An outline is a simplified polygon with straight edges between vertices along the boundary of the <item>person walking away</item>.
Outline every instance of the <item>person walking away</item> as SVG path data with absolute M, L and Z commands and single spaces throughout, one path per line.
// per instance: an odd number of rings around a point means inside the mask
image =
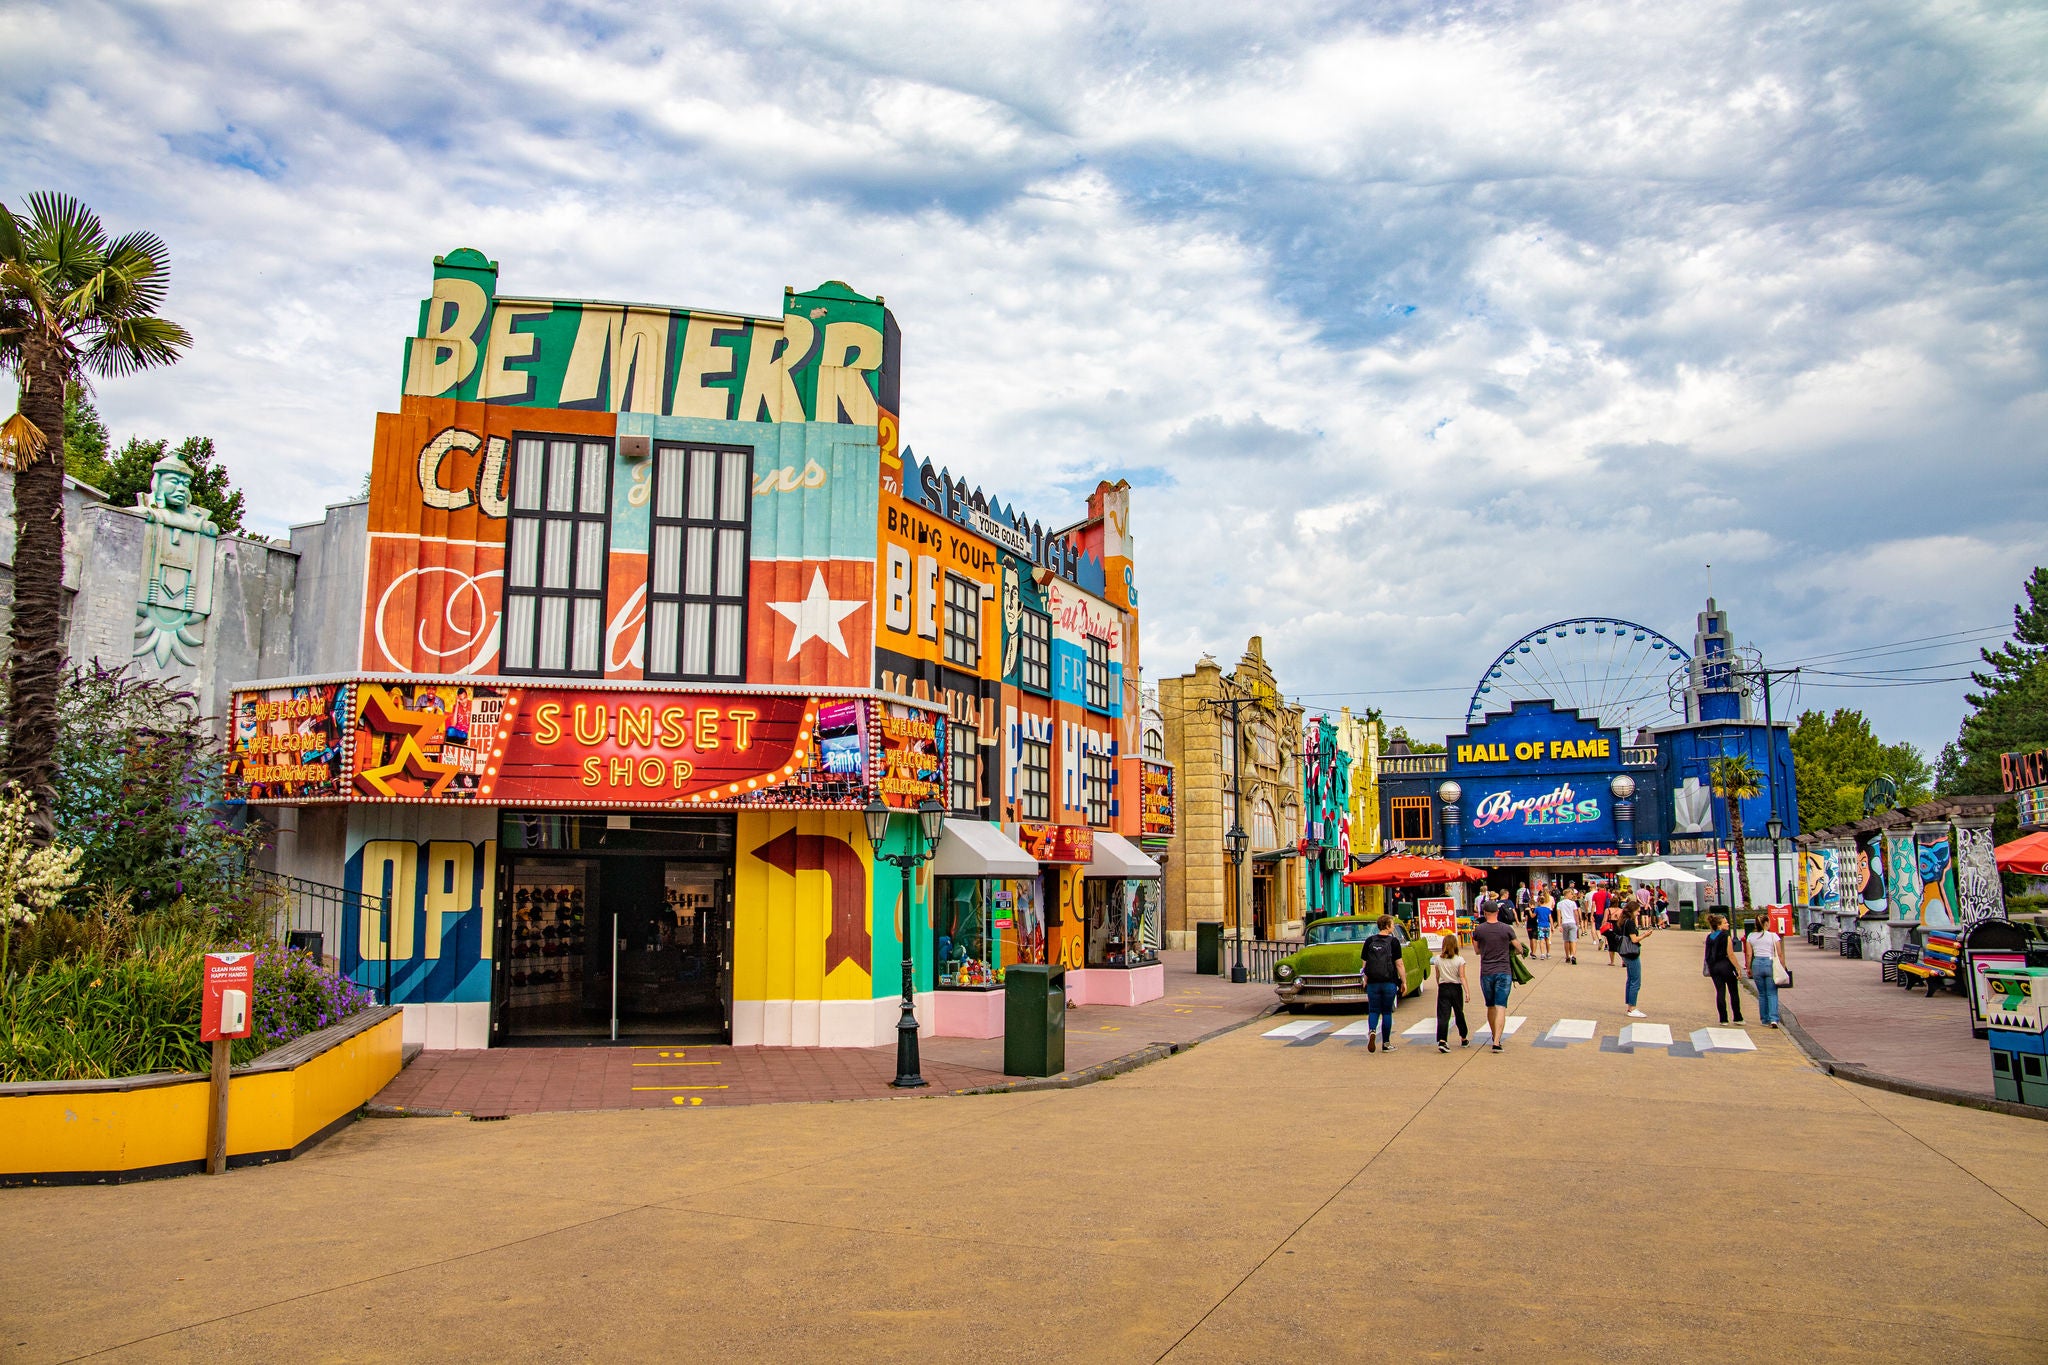
M 1745 966 L 1757 992 L 1760 1019 L 1768 1028 L 1779 1029 L 1778 988 L 1775 978 L 1776 962 L 1782 948 L 1782 938 L 1770 929 L 1767 921 L 1751 920 L 1744 942 Z
M 1383 915 L 1377 921 L 1376 932 L 1365 940 L 1362 946 L 1362 976 L 1367 994 L 1368 1052 L 1391 1050 L 1391 1025 L 1399 998 L 1406 993 L 1407 985 L 1400 941 L 1390 932 L 1394 922 L 1391 916 Z
M 1461 1047 L 1469 1046 L 1469 1035 L 1464 1010 L 1464 985 L 1466 977 L 1466 965 L 1459 936 L 1453 932 L 1443 935 L 1438 955 L 1431 962 L 1436 985 L 1436 1040 L 1439 1053 L 1448 1053 L 1448 1030 L 1450 1021 L 1455 1018 Z
M 1654 931 L 1645 919 L 1638 919 L 1633 909 L 1624 904 L 1617 924 L 1618 952 L 1626 968 L 1625 1000 L 1629 1017 L 1640 1018 L 1648 1017 L 1637 1008 L 1641 985 L 1641 960 L 1642 944 Z
M 1546 894 L 1537 898 L 1532 913 L 1532 938 L 1541 948 L 1541 957 L 1546 960 L 1552 955 L 1550 942 L 1554 912 L 1550 896 Z
M 1729 1024 L 1732 1005 L 1734 1023 L 1743 1024 L 1738 966 L 1736 961 L 1734 937 L 1722 915 L 1710 914 L 1708 918 L 1709 930 L 1705 943 L 1703 971 L 1713 982 L 1716 1006 L 1720 1024 Z
M 1619 917 L 1610 906 L 1601 912 L 1601 932 L 1609 957 L 1609 965 L 1617 965 L 1620 942 Z
M 1496 906 L 1486 921 L 1475 928 L 1474 941 L 1480 952 L 1480 986 L 1491 1034 L 1491 1050 L 1497 1053 L 1501 1051 L 1505 1034 L 1508 999 L 1512 984 L 1511 961 L 1520 948 L 1512 925 L 1502 921 L 1503 912 Z
M 1604 926 L 1609 918 L 1610 896 L 1605 887 L 1596 885 L 1587 899 L 1597 920 Z
M 1567 891 L 1556 905 L 1558 932 L 1564 944 L 1565 961 L 1569 964 L 1577 964 L 1576 945 L 1578 937 L 1578 904 Z

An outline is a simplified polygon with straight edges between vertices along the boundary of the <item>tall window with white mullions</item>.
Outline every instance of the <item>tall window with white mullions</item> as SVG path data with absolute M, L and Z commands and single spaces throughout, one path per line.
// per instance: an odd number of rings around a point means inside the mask
M 747 449 L 659 446 L 655 448 L 648 593 L 646 677 L 658 679 L 737 682 L 744 680 L 752 453 Z
M 605 440 L 516 435 L 508 525 L 501 649 L 503 670 L 509 674 L 602 676 L 609 544 L 611 443 Z

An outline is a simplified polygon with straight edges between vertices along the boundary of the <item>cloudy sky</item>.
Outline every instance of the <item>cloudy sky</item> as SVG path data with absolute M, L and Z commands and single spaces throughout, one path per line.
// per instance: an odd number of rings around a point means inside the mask
M 911 447 L 1054 522 L 1101 476 L 1133 482 L 1147 673 L 1182 670 L 1207 650 L 1230 662 L 1257 631 L 1286 688 L 1316 705 L 1376 704 L 1420 735 L 1454 729 L 1487 662 L 1525 631 L 1562 617 L 1602 614 L 1646 623 L 1687 644 L 1708 585 L 1768 658 L 1866 676 L 1806 678 L 1800 704 L 1862 706 L 1886 735 L 1934 748 L 1955 732 L 1964 686 L 1946 680 L 2005 622 L 2025 571 L 2046 560 L 2048 11 L 2030 3 L 1469 3 L 886 4 L 115 4 L 14 2 L 0 8 L 0 199 L 58 188 L 171 243 L 174 315 L 197 339 L 175 371 L 103 385 L 98 399 L 117 436 L 212 434 L 270 533 L 353 493 L 368 465 L 374 412 L 396 406 L 400 356 L 436 253 L 471 244 L 500 261 L 507 291 L 777 312 L 782 287 L 836 278 L 887 297 L 905 330 L 904 431 Z

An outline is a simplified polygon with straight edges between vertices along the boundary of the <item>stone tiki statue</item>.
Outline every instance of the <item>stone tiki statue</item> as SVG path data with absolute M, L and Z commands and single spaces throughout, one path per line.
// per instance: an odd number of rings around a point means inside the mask
M 213 606 L 214 551 L 219 533 L 208 510 L 191 504 L 192 469 L 172 454 L 154 464 L 150 493 L 137 497 L 137 508 L 147 521 L 143 544 L 143 585 L 137 610 L 133 656 L 152 658 L 159 668 L 169 668 L 173 662 L 189 667 L 197 666 L 196 651 L 204 645 L 204 624 Z

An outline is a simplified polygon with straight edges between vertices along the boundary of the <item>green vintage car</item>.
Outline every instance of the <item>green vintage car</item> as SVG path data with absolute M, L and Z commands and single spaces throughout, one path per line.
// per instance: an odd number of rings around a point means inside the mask
M 1339 916 L 1314 921 L 1307 927 L 1304 947 L 1275 964 L 1275 990 L 1283 1004 L 1295 1012 L 1312 1005 L 1364 1006 L 1367 994 L 1361 979 L 1361 943 L 1376 930 L 1377 916 Z M 1411 996 L 1420 990 L 1428 975 L 1430 951 L 1425 940 L 1408 938 L 1397 920 L 1392 931 L 1403 943 L 1402 954 Z

